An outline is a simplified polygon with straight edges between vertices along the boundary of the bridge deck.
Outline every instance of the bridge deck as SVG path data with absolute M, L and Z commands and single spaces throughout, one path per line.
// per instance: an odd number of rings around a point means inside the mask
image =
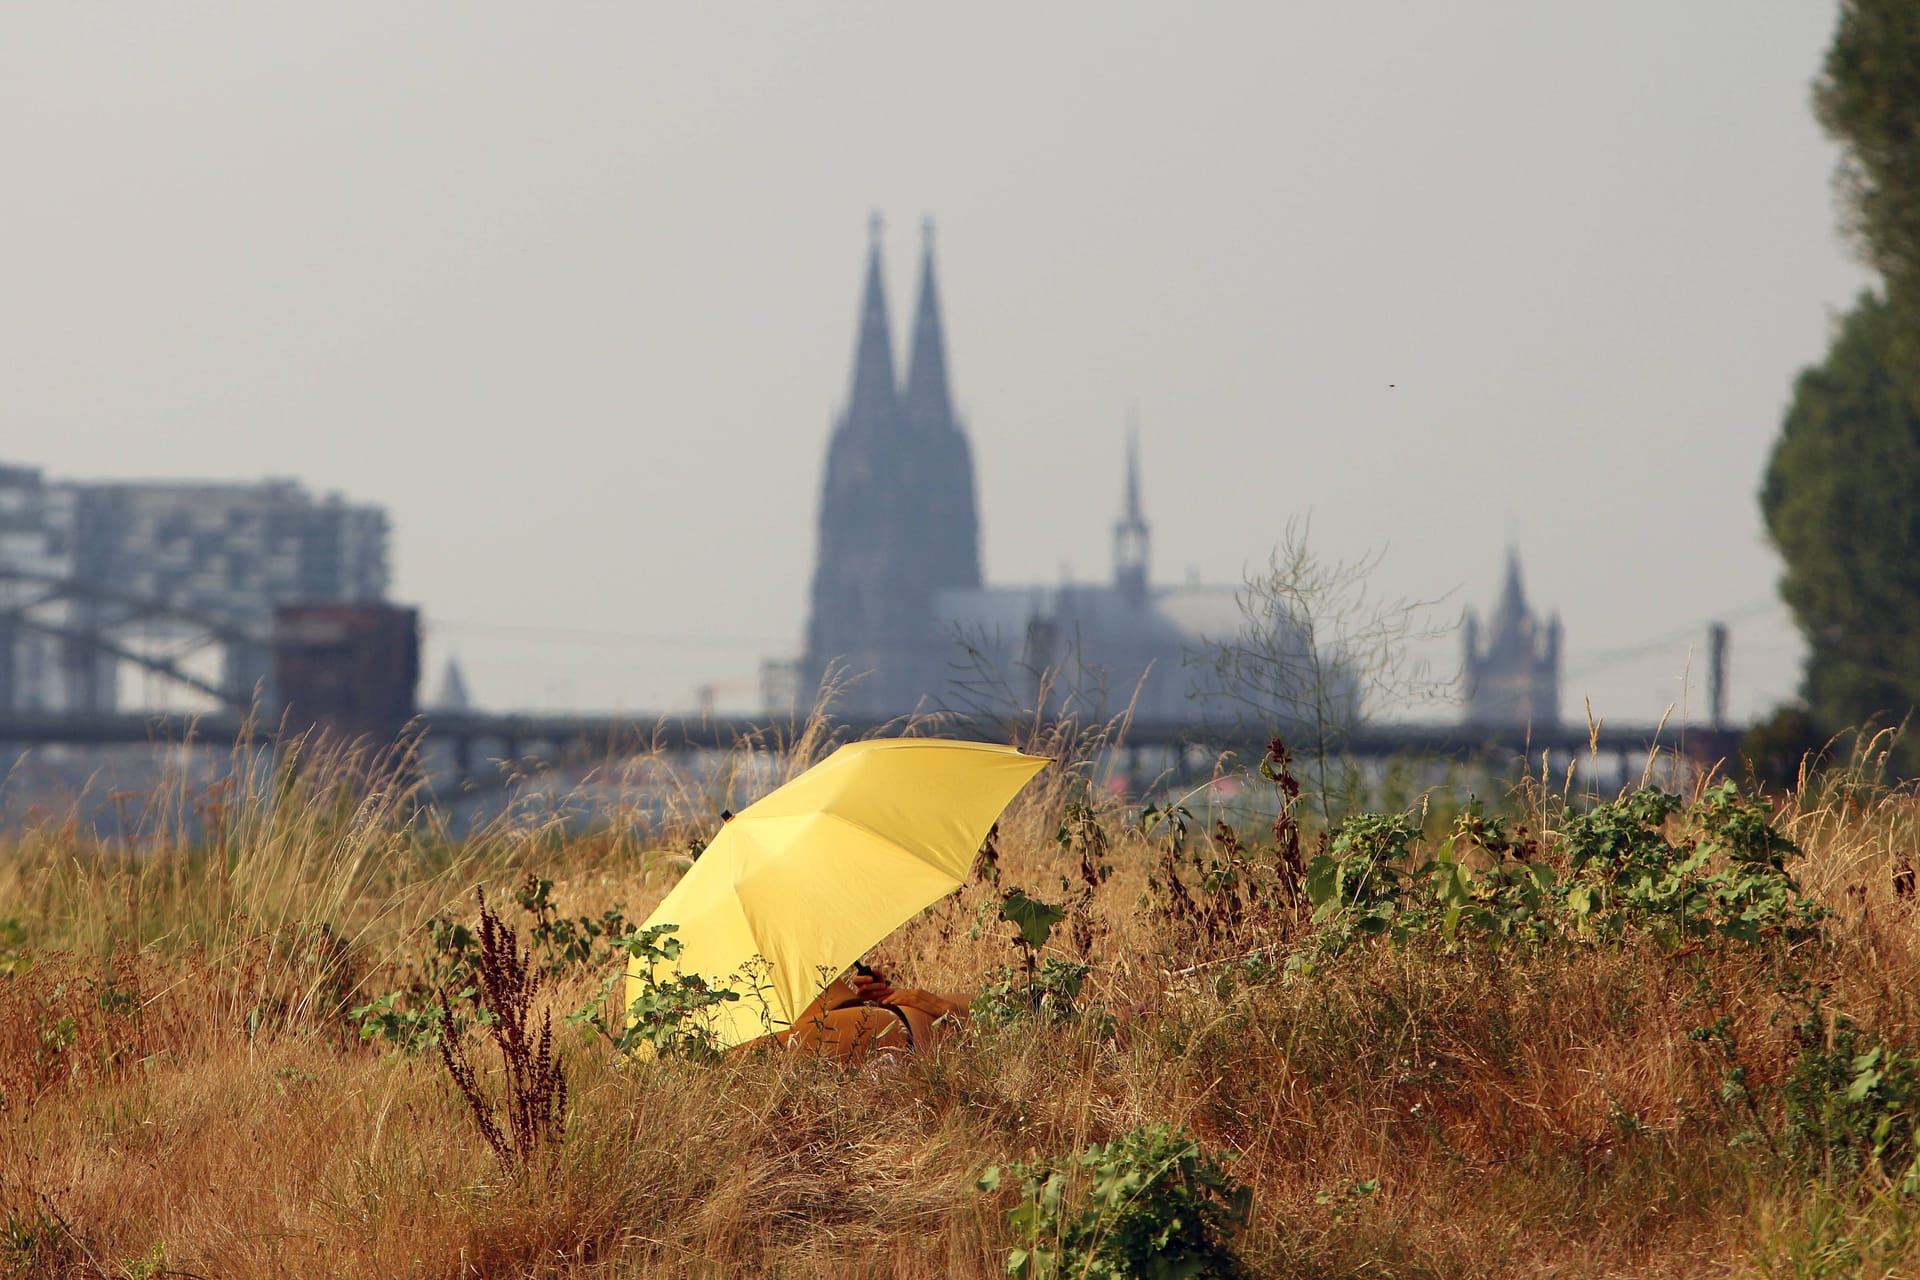
M 458 714 L 422 714 L 413 723 L 427 743 L 446 742 L 462 753 L 479 744 L 499 744 L 509 756 L 543 747 L 569 756 L 596 749 L 603 753 L 724 748 L 749 740 L 774 745 L 797 737 L 800 726 L 791 721 L 760 718 L 653 717 L 567 714 Z M 1526 757 L 1537 761 L 1543 751 L 1563 757 L 1593 751 L 1603 755 L 1643 753 L 1655 747 L 1705 761 L 1727 758 L 1737 747 L 1740 729 L 1640 725 L 1530 729 L 1450 724 L 1374 724 L 1341 738 L 1332 748 L 1339 754 L 1375 759 L 1403 755 L 1491 759 Z M 24 746 L 58 744 L 95 746 L 195 741 L 211 746 L 272 741 L 281 728 L 272 721 L 249 721 L 225 712 L 191 718 L 133 714 L 63 715 L 15 712 L 0 715 L 0 742 Z M 1266 735 L 1246 728 L 1138 723 L 1128 726 L 1117 745 L 1141 748 L 1234 747 L 1251 754 L 1264 748 Z M 919 732 L 978 739 L 1006 738 L 998 725 L 957 721 Z M 847 741 L 886 730 L 887 723 L 836 722 L 834 737 Z

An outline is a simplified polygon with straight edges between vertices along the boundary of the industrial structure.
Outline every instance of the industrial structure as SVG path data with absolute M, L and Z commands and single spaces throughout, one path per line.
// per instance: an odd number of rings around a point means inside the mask
M 379 507 L 351 504 L 335 494 L 318 499 L 295 482 L 103 482 L 48 480 L 35 468 L 0 466 L 0 711 L 94 714 L 120 710 L 128 671 L 144 671 L 213 702 L 242 707 L 269 696 L 274 610 L 289 603 L 379 602 L 388 584 L 387 519 Z
M 419 622 L 416 610 L 377 603 L 332 602 L 281 605 L 275 614 L 272 651 L 279 721 L 294 733 L 318 728 L 342 740 L 393 741 L 416 715 L 419 674 Z

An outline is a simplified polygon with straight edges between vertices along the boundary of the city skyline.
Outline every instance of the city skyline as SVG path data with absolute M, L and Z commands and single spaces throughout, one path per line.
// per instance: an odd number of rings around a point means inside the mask
M 14 459 L 58 475 L 249 478 L 290 473 L 393 513 L 394 598 L 425 609 L 431 674 L 457 652 L 483 706 L 691 707 L 699 683 L 736 683 L 721 702 L 751 703 L 758 660 L 800 651 L 817 471 L 841 390 L 855 301 L 848 282 L 871 206 L 892 209 L 887 248 L 901 262 L 922 212 L 939 215 L 949 338 L 982 483 L 982 560 L 995 581 L 1095 577 L 1105 562 L 1127 405 L 1137 403 L 1163 576 L 1234 580 L 1298 516 L 1330 557 L 1387 547 L 1380 589 L 1491 608 L 1509 540 L 1525 546 L 1528 594 L 1567 626 L 1564 714 L 1650 720 L 1679 698 L 1688 642 L 1715 616 L 1732 623 L 1733 712 L 1742 718 L 1793 692 L 1795 653 L 1752 497 L 1795 373 L 1822 354 L 1828 315 L 1866 281 L 1839 244 L 1829 186 L 1834 158 L 1806 104 L 1833 10 L 1756 13 L 1731 3 L 1516 19 L 1492 5 L 1367 17 L 1249 6 L 1172 21 L 1146 5 L 1071 14 L 872 14 L 842 27 L 779 14 L 742 28 L 704 15 L 652 11 L 563 24 L 500 8 L 239 16 L 188 3 L 162 17 L 25 5 L 0 20 L 0 77 L 15 105 L 0 126 L 22 176 L 0 260 L 15 286 L 0 323 Z

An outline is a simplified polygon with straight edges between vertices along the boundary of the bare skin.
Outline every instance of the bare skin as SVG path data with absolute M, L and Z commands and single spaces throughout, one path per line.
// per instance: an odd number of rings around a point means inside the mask
M 751 1043 L 774 1041 L 790 1049 L 857 1063 L 877 1053 L 901 1054 L 929 1047 L 953 1025 L 967 1016 L 970 1001 L 967 997 L 942 995 L 915 988 L 895 988 L 882 974 L 855 972 L 850 979 L 836 979 L 795 1020 L 791 1027 Z

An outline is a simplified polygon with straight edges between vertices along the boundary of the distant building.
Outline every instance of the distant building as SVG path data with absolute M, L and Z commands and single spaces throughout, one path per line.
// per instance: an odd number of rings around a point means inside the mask
M 46 486 L 37 470 L 0 465 L 0 572 L 0 624 L 0 710 L 48 711 L 61 706 L 62 676 L 68 663 L 79 657 L 58 633 L 31 630 L 22 625 L 26 615 L 47 593 L 46 583 L 70 578 L 74 572 L 77 494 L 70 489 Z
M 1465 722 L 1473 725 L 1550 728 L 1559 723 L 1559 685 L 1562 633 L 1557 613 L 1543 623 L 1529 609 L 1522 585 L 1518 551 L 1510 548 L 1501 596 L 1484 632 L 1476 612 L 1468 610 L 1464 627 Z
M 221 630 L 226 666 L 218 681 L 223 688 L 249 691 L 269 674 L 271 626 L 276 606 L 293 603 L 381 600 L 388 586 L 387 519 L 381 508 L 348 503 L 335 494 L 318 499 L 291 479 L 253 483 L 48 481 L 35 469 L 0 466 L 0 709 L 111 710 L 118 706 L 121 659 L 115 649 L 166 643 L 185 631 Z
M 1154 586 L 1150 580 L 1150 528 L 1142 508 L 1137 436 L 1129 434 L 1121 514 L 1113 529 L 1114 564 L 1111 582 L 992 587 L 982 582 L 973 468 L 965 428 L 953 410 L 929 225 L 926 236 L 906 384 L 896 385 L 876 217 L 869 252 L 850 392 L 832 433 L 821 492 L 818 540 L 805 652 L 791 684 L 772 663 L 762 675 L 770 710 L 807 702 L 836 671 L 846 680 L 835 705 L 845 715 L 878 719 L 932 709 L 990 713 L 1037 708 L 1103 718 L 1131 707 L 1136 719 L 1173 723 L 1255 716 L 1277 728 L 1291 710 L 1303 677 L 1288 661 L 1304 648 L 1290 618 L 1250 624 L 1238 586 Z M 1222 647 L 1237 645 L 1275 663 L 1262 691 L 1243 695 L 1213 662 Z M 1342 720 L 1358 708 L 1351 680 L 1328 678 L 1322 707 Z
M 1265 730 L 1283 730 L 1305 716 L 1316 684 L 1300 659 L 1305 643 L 1289 618 L 1253 609 L 1245 587 L 1211 584 L 1153 585 L 1150 575 L 1151 530 L 1142 507 L 1137 435 L 1129 431 L 1121 515 L 1113 527 L 1112 580 L 943 590 L 935 595 L 935 627 L 948 643 L 946 705 L 968 710 L 1035 708 L 1099 719 L 1127 711 L 1143 722 L 1225 724 L 1252 718 Z M 1344 724 L 1358 711 L 1352 681 L 1330 673 L 1321 689 L 1321 710 Z

